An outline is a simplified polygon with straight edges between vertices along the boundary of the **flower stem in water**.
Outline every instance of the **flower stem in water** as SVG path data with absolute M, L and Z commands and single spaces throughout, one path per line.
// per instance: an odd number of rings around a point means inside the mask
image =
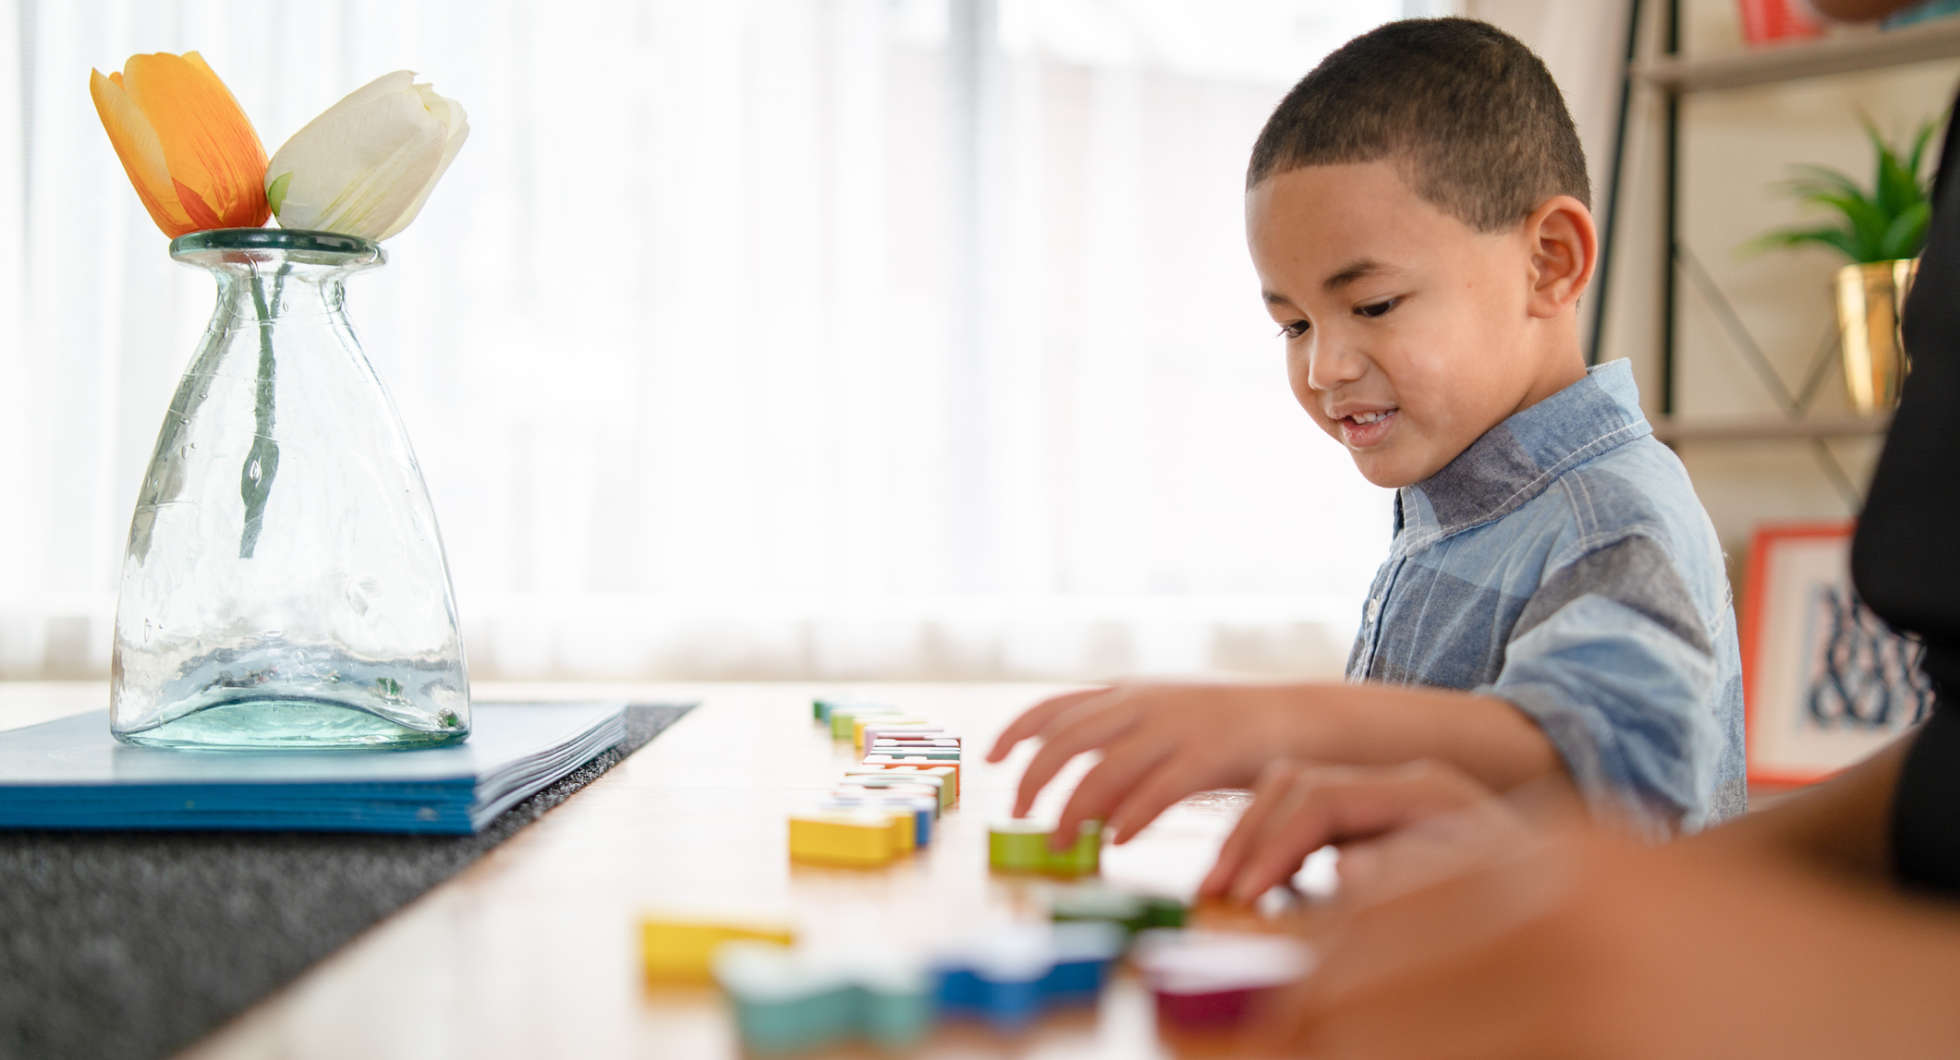
M 262 278 L 255 269 L 251 281 L 252 293 L 259 324 L 260 356 L 258 362 L 254 413 L 255 419 L 254 437 L 241 473 L 240 489 L 245 511 L 239 555 L 242 560 L 252 558 L 260 535 L 266 501 L 278 467 L 279 447 L 274 439 L 275 409 L 273 326 L 289 267 L 283 264 L 277 271 L 270 304 L 266 297 Z

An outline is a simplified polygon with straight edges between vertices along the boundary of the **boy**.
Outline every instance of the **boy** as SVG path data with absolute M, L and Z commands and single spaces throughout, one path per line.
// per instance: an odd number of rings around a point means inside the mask
M 1745 808 L 1740 665 L 1720 547 L 1679 460 L 1650 434 L 1627 363 L 1585 368 L 1576 311 L 1598 255 L 1583 152 L 1557 87 L 1536 55 L 1500 30 L 1466 19 L 1391 22 L 1331 54 L 1281 101 L 1254 145 L 1247 180 L 1247 237 L 1267 308 L 1282 331 L 1292 392 L 1316 423 L 1345 447 L 1369 481 L 1398 490 L 1392 551 L 1373 584 L 1344 685 L 1137 685 L 1070 693 L 1033 706 L 1002 733 L 990 761 L 1032 735 L 1044 740 L 1020 783 L 1017 815 L 1076 753 L 1104 751 L 1063 810 L 1058 836 L 1095 817 L 1122 843 L 1178 799 L 1207 788 L 1249 786 L 1269 763 L 1285 760 L 1366 766 L 1435 759 L 1500 790 L 1543 778 L 1569 785 L 1590 802 L 1631 809 L 1667 827 L 1696 828 Z

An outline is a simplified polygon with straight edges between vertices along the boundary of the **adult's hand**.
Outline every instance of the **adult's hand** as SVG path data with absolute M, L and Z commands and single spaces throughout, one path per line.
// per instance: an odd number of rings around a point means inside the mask
M 1322 943 L 1322 962 L 1308 978 L 1273 1004 L 1268 1029 L 1281 1047 L 1315 1057 L 1444 1060 L 1533 1057 L 1590 1058 L 1960 1056 L 1960 1022 L 1952 1017 L 1952 988 L 1960 969 L 1960 915 L 1880 890 L 1855 888 L 1790 859 L 1676 845 L 1654 848 L 1595 828 L 1532 838 L 1472 870 L 1353 911 Z
M 1270 764 L 1256 786 L 1254 798 L 1221 849 L 1215 866 L 1200 886 L 1201 897 L 1227 896 L 1247 903 L 1296 873 L 1307 856 L 1328 843 L 1341 845 L 1339 876 L 1343 893 L 1366 892 L 1389 886 L 1392 880 L 1425 877 L 1475 858 L 1491 847 L 1528 836 L 1530 828 L 1517 809 L 1459 770 L 1431 760 L 1386 767 L 1329 766 L 1288 760 Z

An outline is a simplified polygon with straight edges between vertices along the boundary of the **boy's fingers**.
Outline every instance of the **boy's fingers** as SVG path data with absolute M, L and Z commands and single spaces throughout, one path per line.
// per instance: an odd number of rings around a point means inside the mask
M 1134 713 L 1121 705 L 1120 699 L 1112 697 L 1106 702 L 1088 701 L 1078 704 L 1075 710 L 1059 718 L 1051 725 L 1041 748 L 1029 762 L 1018 788 L 1014 813 L 1018 816 L 1026 813 L 1039 793 L 1076 755 L 1111 743 L 1130 725 Z
M 1254 837 L 1233 896 L 1246 902 L 1291 875 L 1307 855 L 1329 843 L 1345 843 L 1402 830 L 1441 814 L 1453 813 L 1487 795 L 1476 784 L 1451 771 L 1420 763 L 1408 766 L 1360 771 L 1324 769 L 1307 775 L 1291 788 L 1285 801 L 1262 823 L 1262 834 Z
M 1001 733 L 987 757 L 988 762 L 998 762 L 1005 758 L 1015 745 L 1039 732 L 1052 720 L 1078 705 L 1113 690 L 1108 688 L 1096 688 L 1058 695 L 1039 702 L 1022 713 Z
M 1138 734 L 1111 745 L 1102 761 L 1087 773 L 1071 795 L 1060 816 L 1051 843 L 1063 848 L 1073 841 L 1083 822 L 1104 817 L 1123 791 L 1135 785 L 1140 776 L 1157 768 L 1164 760 L 1174 755 L 1175 745 Z
M 1115 801 L 1116 805 L 1109 818 L 1116 842 L 1125 842 L 1148 825 L 1158 816 L 1184 798 L 1212 787 L 1216 778 L 1208 773 L 1203 757 L 1179 752 L 1173 744 L 1170 767 L 1154 770 L 1139 784 Z
M 1284 793 L 1260 827 L 1260 833 L 1252 839 L 1244 864 L 1231 888 L 1232 898 L 1242 903 L 1249 903 L 1269 889 L 1297 872 L 1306 855 L 1326 844 L 1330 828 L 1326 815 L 1328 810 L 1320 796 L 1322 788 L 1310 774 L 1302 777 Z
M 1255 788 L 1253 798 L 1221 847 L 1214 866 L 1198 889 L 1201 896 L 1213 896 L 1223 892 L 1261 833 L 1261 824 L 1271 813 L 1280 795 L 1297 777 L 1297 767 L 1282 761 L 1267 768 Z

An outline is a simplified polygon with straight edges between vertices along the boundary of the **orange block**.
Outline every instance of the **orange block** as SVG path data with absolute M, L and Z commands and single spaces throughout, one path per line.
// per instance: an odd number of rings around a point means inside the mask
M 919 756 L 873 755 L 865 758 L 861 764 L 867 768 L 916 772 L 947 777 L 952 787 L 951 801 L 956 804 L 959 798 L 960 778 L 960 763 L 956 761 L 938 761 Z

